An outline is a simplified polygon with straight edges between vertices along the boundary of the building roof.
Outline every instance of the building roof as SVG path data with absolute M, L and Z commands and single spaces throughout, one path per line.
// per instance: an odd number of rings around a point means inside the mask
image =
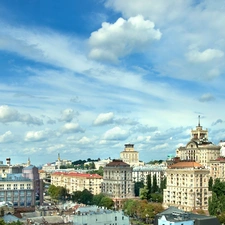
M 194 161 L 181 161 L 179 162 L 178 162 L 168 167 L 172 169 L 185 168 L 202 168 L 204 167 L 200 164 Z
M 121 160 L 117 159 L 114 159 L 114 160 L 106 165 L 106 167 L 119 167 L 117 166 L 122 167 L 130 167 L 130 165 L 126 163 Z
M 52 174 L 52 175 L 56 175 L 61 176 L 61 175 L 65 176 L 74 177 L 82 177 L 88 179 L 100 179 L 103 177 L 97 174 L 89 174 L 85 173 L 71 172 L 55 172 L 53 173 Z
M 158 214 L 157 214 L 156 218 L 160 218 L 164 215 L 168 221 L 183 221 L 194 220 L 195 222 L 195 224 L 202 225 L 220 225 L 219 221 L 216 217 L 212 216 L 208 216 L 199 214 L 195 214 L 190 212 L 186 212 L 175 207 L 169 207 L 169 208 L 162 212 Z

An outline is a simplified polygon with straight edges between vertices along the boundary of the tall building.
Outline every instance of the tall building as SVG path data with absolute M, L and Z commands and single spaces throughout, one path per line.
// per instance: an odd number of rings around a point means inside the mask
M 182 160 L 193 160 L 199 163 L 204 166 L 209 166 L 209 161 L 212 160 L 216 160 L 220 155 L 220 150 L 221 146 L 214 145 L 213 143 L 208 140 L 208 129 L 204 130 L 200 124 L 200 115 L 199 117 L 198 126 L 196 126 L 196 129 L 192 130 L 191 133 L 191 139 L 187 144 L 186 146 L 179 147 L 176 152 L 176 156 L 180 158 Z
M 144 162 L 140 162 L 139 159 L 139 152 L 134 150 L 134 144 L 125 144 L 125 147 L 123 151 L 121 152 L 120 153 L 120 158 L 126 163 L 133 167 L 133 166 L 137 166 L 144 165 Z
M 197 209 L 208 210 L 208 199 L 212 194 L 208 189 L 209 175 L 210 171 L 200 164 L 196 162 L 190 161 L 181 161 L 170 166 L 167 170 L 167 186 L 163 193 L 163 203 L 165 207 L 173 206 L 177 207 L 186 211 L 191 211 Z
M 106 165 L 103 169 L 103 171 L 102 193 L 103 193 L 110 197 L 114 200 L 115 206 L 116 208 L 120 208 L 123 200 L 127 198 L 133 198 L 134 196 L 134 184 L 132 180 L 132 172 L 133 168 L 128 164 L 122 161 L 123 160 L 118 160 L 114 159 L 113 161 Z

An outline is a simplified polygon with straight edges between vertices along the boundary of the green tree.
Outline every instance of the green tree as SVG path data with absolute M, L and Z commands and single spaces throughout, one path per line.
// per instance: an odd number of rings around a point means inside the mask
M 213 183 L 213 178 L 211 176 L 208 183 L 208 190 L 211 191 L 212 191 Z
M 102 206 L 108 209 L 113 209 L 114 205 L 114 203 L 112 199 L 108 197 L 103 197 L 100 202 L 99 205 L 100 206 Z
M 77 191 L 73 192 L 72 196 L 72 200 L 75 202 L 81 203 L 80 202 L 80 201 L 82 193 L 81 191 Z
M 140 199 L 145 200 L 143 199 L 148 199 L 148 190 L 146 186 L 145 187 L 140 189 Z
M 100 206 L 100 203 L 103 197 L 105 197 L 105 195 L 101 193 L 100 194 L 94 195 L 92 200 L 92 204 L 95 205 Z
M 158 188 L 159 190 L 157 183 L 157 178 L 155 173 L 153 176 L 153 182 L 152 189 L 152 193 L 154 193 L 158 192 Z
M 135 182 L 134 187 L 135 196 L 139 196 L 140 194 L 140 189 L 144 187 L 144 185 L 143 181 L 139 181 L 141 182 Z
M 92 203 L 93 195 L 91 192 L 86 189 L 85 189 L 81 192 L 80 201 L 81 203 L 89 205 Z
M 152 183 L 151 174 L 148 174 L 147 177 L 147 185 L 148 193 L 148 197 L 150 197 L 150 195 L 152 192 Z

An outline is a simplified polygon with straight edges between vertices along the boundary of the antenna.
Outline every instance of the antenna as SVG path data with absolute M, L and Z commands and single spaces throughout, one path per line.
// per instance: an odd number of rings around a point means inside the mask
M 200 126 L 200 114 L 198 117 L 198 126 Z

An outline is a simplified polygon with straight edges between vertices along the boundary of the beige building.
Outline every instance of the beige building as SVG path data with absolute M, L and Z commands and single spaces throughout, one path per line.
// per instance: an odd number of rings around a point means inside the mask
M 196 162 L 186 161 L 187 162 L 181 161 L 170 166 L 167 170 L 167 187 L 163 193 L 163 203 L 165 207 L 173 206 L 177 207 L 186 211 L 191 211 L 197 209 L 208 210 L 208 199 L 212 194 L 208 189 L 209 173 L 211 172 L 207 169 L 206 169 L 200 164 Z
M 150 175 L 151 175 L 152 182 L 153 184 L 153 178 L 155 174 L 156 178 L 156 179 L 158 187 L 161 187 L 161 182 L 165 179 L 165 175 L 167 167 L 166 166 L 161 164 L 162 165 L 148 165 L 146 164 L 145 166 L 141 166 L 135 167 L 133 169 L 132 176 L 133 182 L 139 182 L 143 181 L 144 184 L 147 185 L 147 176 Z
M 76 191 L 82 191 L 85 189 L 86 189 L 95 195 L 101 193 L 101 184 L 103 180 L 101 175 L 95 174 L 90 174 L 74 172 L 55 172 L 51 174 L 51 184 L 57 186 L 66 187 L 66 188 L 71 194 Z
M 132 180 L 132 172 L 133 168 L 128 164 L 124 162 L 121 160 L 113 160 L 113 161 L 106 165 L 103 169 L 103 178 L 102 189 L 102 193 L 114 199 L 116 209 L 121 207 L 122 200 L 126 199 L 127 198 L 133 198 L 134 196 L 134 184 Z
M 134 144 L 125 144 L 125 147 L 123 151 L 121 152 L 120 153 L 120 159 L 121 159 L 126 163 L 130 165 L 132 167 L 137 166 L 144 165 L 144 162 L 140 162 L 139 159 L 139 152 L 134 150 Z
M 191 131 L 191 139 L 187 144 L 185 147 L 179 147 L 176 152 L 176 156 L 180 158 L 182 160 L 193 160 L 199 163 L 204 166 L 209 166 L 210 159 L 211 160 L 216 160 L 220 155 L 220 150 L 221 146 L 218 146 L 211 143 L 213 142 L 208 141 L 208 129 L 204 130 L 200 124 L 200 120 L 199 118 L 199 122 L 195 129 Z
M 215 160 L 211 160 L 209 163 L 210 169 L 210 177 L 211 177 L 215 180 L 217 178 L 219 178 L 223 183 L 225 180 L 225 159 L 224 157 L 220 157 Z

